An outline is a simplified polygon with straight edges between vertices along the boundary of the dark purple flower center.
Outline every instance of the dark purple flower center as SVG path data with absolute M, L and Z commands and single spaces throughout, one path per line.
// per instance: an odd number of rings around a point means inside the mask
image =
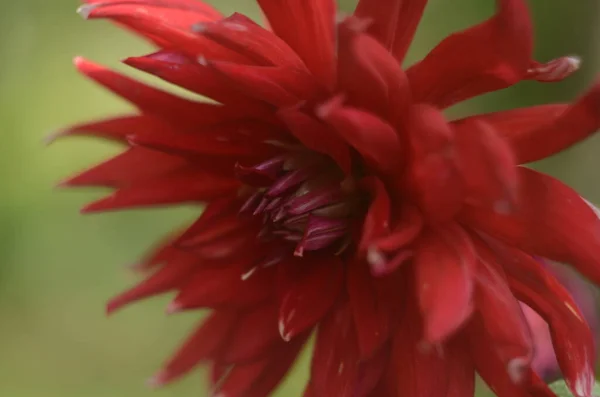
M 280 156 L 251 167 L 237 166 L 238 177 L 250 187 L 250 196 L 239 211 L 243 214 L 262 218 L 262 229 L 258 237 L 267 240 L 278 238 L 296 245 L 294 254 L 301 257 L 304 251 L 313 251 L 329 247 L 336 247 L 341 251 L 347 246 L 353 219 L 359 203 L 353 179 L 348 177 L 328 158 L 313 153 L 301 152 Z

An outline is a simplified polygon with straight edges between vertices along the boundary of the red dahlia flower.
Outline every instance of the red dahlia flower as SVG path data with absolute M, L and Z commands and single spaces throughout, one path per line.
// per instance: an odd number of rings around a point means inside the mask
M 532 59 L 532 28 L 525 0 L 497 0 L 498 12 L 489 20 L 445 39 L 419 62 L 404 71 L 401 66 L 427 0 L 361 0 L 354 14 L 337 23 L 334 0 L 257 0 L 271 27 L 264 28 L 239 13 L 226 18 L 204 3 L 191 0 L 88 0 L 79 12 L 88 19 L 109 18 L 157 44 L 157 53 L 127 59 L 124 63 L 215 101 L 190 101 L 150 87 L 80 58 L 75 61 L 79 71 L 138 106 L 135 114 L 74 126 L 59 135 L 90 135 L 119 142 L 127 149 L 121 154 L 66 181 L 67 186 L 95 185 L 115 188 L 112 194 L 83 208 L 86 213 L 135 207 L 196 203 L 206 205 L 203 214 L 183 232 L 170 237 L 138 266 L 150 274 L 143 282 L 109 302 L 109 313 L 137 300 L 169 291 L 177 292 L 169 312 L 211 307 L 210 315 L 152 381 L 156 386 L 171 382 L 203 362 L 211 364 L 215 391 L 219 396 L 268 396 L 286 373 L 311 333 L 316 333 L 310 380 L 304 396 L 419 396 L 472 396 L 476 371 L 500 397 L 553 395 L 531 369 L 532 339 L 519 302 L 530 306 L 549 324 L 558 361 L 571 389 L 578 396 L 592 395 L 594 350 L 592 334 L 568 292 L 533 256 L 568 263 L 594 282 L 600 283 L 600 219 L 575 191 L 555 179 L 520 165 L 557 153 L 592 134 L 600 125 L 600 83 L 571 105 L 553 104 L 448 120 L 442 110 L 458 102 L 526 80 L 557 81 L 577 69 L 577 59 L 565 57 L 543 64 Z

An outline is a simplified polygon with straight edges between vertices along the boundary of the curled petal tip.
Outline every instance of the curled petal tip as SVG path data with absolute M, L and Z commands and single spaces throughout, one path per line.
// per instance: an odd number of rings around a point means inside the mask
M 84 57 L 81 56 L 77 56 L 73 58 L 73 64 L 76 66 L 74 67 L 80 68 L 84 63 L 85 65 L 86 61 Z
M 165 310 L 165 313 L 168 315 L 176 314 L 177 313 L 181 311 L 182 311 L 183 307 L 182 307 L 181 303 L 180 303 L 176 301 L 171 301 L 173 302 L 170 302 Z
M 42 144 L 46 146 L 48 146 L 55 142 L 56 140 L 60 138 L 64 135 L 64 131 L 56 131 L 47 135 L 42 138 Z
M 573 56 L 566 56 L 555 59 L 543 64 L 536 64 L 527 71 L 528 79 L 535 80 L 541 82 L 555 82 L 560 81 L 568 77 L 579 69 L 582 61 L 580 57 L 572 55 Z
M 292 338 L 292 333 L 290 332 L 286 329 L 286 325 L 284 321 L 280 319 L 278 323 L 278 327 L 281 338 L 286 342 L 289 342 Z
M 152 389 L 157 389 L 163 386 L 167 383 L 167 378 L 165 373 L 161 371 L 150 378 L 146 381 L 147 388 L 148 387 Z
M 521 382 L 524 378 L 526 371 L 530 364 L 530 360 L 525 357 L 516 357 L 509 361 L 507 367 L 507 371 L 509 376 L 513 383 L 517 384 Z
M 366 255 L 366 259 L 370 266 L 372 274 L 376 276 L 381 274 L 384 267 L 387 261 L 385 255 L 378 249 L 374 247 L 369 247 Z
M 94 9 L 98 8 L 99 4 L 84 4 L 77 8 L 76 13 L 78 14 L 85 20 L 89 19 L 90 16 Z

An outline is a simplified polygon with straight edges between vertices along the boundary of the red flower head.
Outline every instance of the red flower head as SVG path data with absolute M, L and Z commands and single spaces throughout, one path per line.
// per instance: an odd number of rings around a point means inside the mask
M 525 0 L 497 0 L 497 14 L 481 24 L 449 36 L 419 62 L 404 71 L 401 66 L 427 0 L 361 0 L 354 14 L 337 23 L 335 0 L 257 0 L 270 25 L 266 29 L 239 13 L 226 18 L 204 3 L 191 0 L 88 0 L 79 12 L 88 19 L 108 18 L 157 44 L 157 53 L 127 59 L 125 63 L 215 102 L 188 100 L 150 87 L 80 58 L 74 62 L 81 72 L 136 105 L 138 113 L 72 127 L 59 135 L 90 135 L 123 143 L 125 152 L 66 181 L 69 186 L 95 185 L 115 188 L 112 194 L 83 208 L 86 213 L 136 207 L 197 203 L 206 206 L 199 219 L 158 247 L 138 266 L 150 274 L 143 282 L 109 302 L 109 313 L 139 299 L 170 291 L 177 292 L 169 312 L 211 307 L 212 312 L 152 381 L 155 385 L 170 383 L 203 362 L 212 366 L 215 391 L 219 396 L 267 397 L 286 373 L 311 333 L 316 333 L 310 380 L 304 395 L 320 397 L 417 396 L 473 396 L 475 371 L 502 397 L 552 395 L 531 369 L 532 338 L 519 301 L 534 309 L 550 326 L 556 354 L 566 380 L 577 396 L 591 396 L 594 350 L 592 334 L 569 294 L 532 255 L 568 263 L 596 283 L 600 283 L 600 220 L 586 202 L 561 182 L 520 165 L 555 154 L 592 134 L 600 125 L 600 83 L 571 105 L 553 104 L 448 120 L 442 110 L 458 102 L 526 80 L 557 81 L 577 70 L 578 60 L 566 56 L 544 64 L 532 60 L 532 28 Z

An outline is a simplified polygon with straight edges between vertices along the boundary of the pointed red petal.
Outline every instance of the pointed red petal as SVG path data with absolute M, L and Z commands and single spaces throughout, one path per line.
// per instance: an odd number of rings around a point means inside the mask
M 367 358 L 372 356 L 388 339 L 390 334 L 392 314 L 389 310 L 387 302 L 383 301 L 384 297 L 381 293 L 375 281 L 370 274 L 369 267 L 366 263 L 359 261 L 355 261 L 349 265 L 347 277 L 347 289 L 354 319 L 361 358 Z
M 222 15 L 215 9 L 209 5 L 201 1 L 193 0 L 128 0 L 84 0 L 85 5 L 80 8 L 79 13 L 84 14 L 85 18 L 92 17 L 94 13 L 99 13 L 101 8 L 120 9 L 124 12 L 151 13 L 157 15 L 171 24 L 185 29 L 189 29 L 192 23 L 204 20 L 208 21 L 221 19 Z
M 75 125 L 51 135 L 47 138 L 47 142 L 50 143 L 59 138 L 70 136 L 91 136 L 119 142 L 126 142 L 128 135 L 133 134 L 149 132 L 163 132 L 170 129 L 168 124 L 150 115 L 128 115 L 119 117 L 96 121 Z
M 194 30 L 224 46 L 255 61 L 258 65 L 269 66 L 280 66 L 293 67 L 299 69 L 304 69 L 306 68 L 303 62 L 287 43 L 270 31 L 265 29 L 247 17 L 237 13 L 234 14 L 222 20 L 210 22 L 204 22 L 194 25 Z
M 594 367 L 596 352 L 594 339 L 589 327 L 570 294 L 551 273 L 542 266 L 538 261 L 518 250 L 508 247 L 499 247 L 495 250 L 509 276 L 509 283 L 517 298 L 533 309 L 544 318 L 550 327 L 555 352 L 563 374 L 568 385 L 575 395 L 591 395 L 592 388 L 594 383 Z
M 316 257 L 312 258 L 309 256 L 305 258 L 292 260 L 279 266 L 279 279 L 277 284 L 279 291 L 279 330 L 282 338 L 287 341 L 300 333 L 313 326 L 327 313 L 338 298 L 343 282 L 343 272 L 342 263 L 339 257 L 333 256 Z
M 139 0 L 129 1 L 100 1 L 95 4 L 85 5 L 79 9 L 79 13 L 86 19 L 108 18 L 123 25 L 163 48 L 175 49 L 184 53 L 192 58 L 202 56 L 208 59 L 216 59 L 247 63 L 252 62 L 249 58 L 228 49 L 207 38 L 198 35 L 192 31 L 192 26 L 197 23 L 218 20 L 221 16 L 214 11 L 209 13 L 196 12 L 192 13 L 178 5 L 166 1 L 159 5 L 153 2 Z M 208 11 L 209 6 L 196 2 L 195 8 L 201 7 Z M 188 5 L 193 2 L 187 1 Z
M 200 327 L 190 336 L 161 370 L 151 381 L 155 385 L 160 386 L 172 382 L 190 371 L 202 361 L 208 359 L 220 350 L 228 340 L 237 318 L 237 313 L 232 311 L 214 311 L 207 319 L 203 320 Z
M 428 0 L 360 0 L 355 11 L 355 16 L 372 21 L 369 27 L 368 32 L 371 36 L 375 37 L 382 45 L 392 53 L 399 63 L 403 61 L 407 51 L 411 43 Z
M 237 180 L 225 179 L 195 170 L 190 170 L 186 172 L 179 172 L 175 174 L 151 179 L 121 188 L 108 196 L 92 203 L 83 208 L 82 212 L 86 213 L 146 206 L 158 206 L 162 205 L 205 201 L 235 193 L 239 186 Z
M 336 308 L 320 323 L 312 358 L 310 382 L 313 388 L 315 396 L 329 396 L 350 397 L 354 396 L 356 377 L 358 373 L 359 355 L 351 311 L 347 305 Z
M 428 105 L 415 105 L 410 109 L 409 128 L 409 136 L 412 152 L 412 157 L 408 172 L 409 184 L 417 204 L 423 213 L 424 217 L 439 221 L 452 219 L 462 204 L 463 198 L 463 188 L 458 169 L 454 133 L 440 111 Z
M 188 277 L 194 273 L 195 267 L 199 265 L 198 261 L 195 257 L 180 253 L 147 278 L 132 288 L 111 299 L 107 305 L 106 312 L 110 314 L 130 303 L 166 292 L 174 289 L 180 286 Z
M 433 344 L 441 342 L 463 325 L 470 316 L 473 309 L 472 295 L 473 291 L 473 279 L 476 262 L 476 256 L 468 235 L 457 224 L 452 226 L 429 233 L 419 239 L 414 261 L 417 293 L 424 322 L 425 339 Z
M 189 123 L 204 125 L 214 124 L 230 119 L 236 115 L 232 109 L 219 105 L 190 101 L 151 87 L 81 58 L 75 58 L 75 64 L 79 71 L 136 106 L 142 111 L 178 124 Z
M 403 151 L 397 134 L 393 127 L 373 114 L 354 108 L 342 105 L 340 97 L 336 97 L 321 106 L 317 111 L 319 116 L 327 123 L 332 126 L 341 138 L 363 155 L 368 165 L 387 175 L 393 175 L 397 172 L 400 165 Z
M 132 147 L 126 151 L 110 159 L 76 175 L 60 183 L 60 186 L 86 186 L 125 187 L 129 185 L 139 183 L 169 174 L 185 167 L 187 161 L 179 157 L 141 147 Z
M 491 126 L 481 121 L 473 121 L 460 124 L 457 128 L 456 139 L 460 171 L 465 183 L 465 198 L 470 204 L 486 206 L 500 212 L 510 211 L 516 204 L 518 184 L 516 165 L 512 150 L 504 140 L 498 136 Z
M 455 125 L 473 121 L 482 121 L 491 126 L 498 135 L 508 142 L 517 142 L 532 131 L 539 130 L 545 126 L 551 125 L 568 109 L 568 105 L 564 104 L 554 104 L 552 105 L 543 105 L 525 108 L 521 108 L 478 115 L 470 117 L 454 122 Z M 510 143 L 511 148 L 515 157 L 515 161 L 519 164 L 524 163 L 523 159 L 523 155 L 515 143 Z
M 533 348 L 530 331 L 520 305 L 514 296 L 502 274 L 500 273 L 496 259 L 487 249 L 478 244 L 477 248 L 479 260 L 476 272 L 476 286 L 475 303 L 482 324 L 485 328 L 485 334 L 482 338 L 488 341 L 480 343 L 489 343 L 496 352 L 498 358 L 504 366 L 503 371 L 516 384 L 524 382 L 532 360 Z
M 332 89 L 335 81 L 335 60 L 334 56 L 336 3 L 332 0 L 258 0 L 258 3 L 265 14 L 274 33 L 281 38 L 297 53 L 321 84 Z
M 465 340 L 470 346 L 469 350 L 477 372 L 494 393 L 497 397 L 531 397 L 528 391 L 526 382 L 517 383 L 510 377 L 504 360 L 501 360 L 496 349 L 496 343 L 488 336 L 486 327 L 479 316 L 474 316 L 474 318 L 465 329 Z M 526 378 L 527 372 L 526 368 L 522 377 Z
M 243 261 L 239 263 L 221 264 L 210 266 L 204 266 L 198 269 L 180 285 L 179 293 L 171 304 L 176 310 L 203 308 L 201 307 L 228 307 L 235 308 L 253 306 L 273 296 L 274 267 L 256 269 L 253 262 Z
M 225 160 L 239 160 L 245 156 L 251 162 L 253 158 L 259 161 L 265 156 L 278 152 L 273 146 L 260 141 L 257 141 L 249 137 L 245 138 L 230 136 L 226 133 L 219 135 L 219 129 L 215 127 L 214 132 L 208 133 L 186 133 L 174 132 L 170 134 L 164 132 L 159 134 L 155 134 L 149 133 L 132 135 L 128 136 L 128 140 L 131 144 L 144 146 L 166 152 L 189 157 L 210 157 L 208 156 L 220 157 L 235 156 L 235 159 L 225 159 Z M 243 124 L 239 127 L 244 128 Z
M 252 361 L 257 359 L 266 355 L 281 343 L 281 339 L 277 330 L 277 305 L 269 303 L 258 307 L 242 314 L 236 323 L 232 333 L 229 337 L 228 342 L 219 354 L 219 361 L 223 363 L 228 363 L 232 364 Z
M 516 83 L 524 78 L 530 65 L 533 43 L 532 27 L 526 2 L 522 0 L 497 0 L 498 12 L 494 17 L 485 22 L 447 37 L 420 62 L 408 69 L 407 72 L 416 101 L 429 103 L 443 108 L 472 97 L 507 87 Z
M 351 167 L 351 158 L 349 148 L 343 140 L 330 128 L 316 119 L 295 108 L 285 108 L 279 110 L 277 114 L 286 124 L 294 136 L 305 146 L 310 149 L 327 155 L 334 159 L 340 168 L 349 174 Z
M 503 135 L 515 152 L 518 163 L 526 163 L 539 160 L 556 154 L 585 139 L 600 129 L 600 81 L 599 81 L 583 96 L 561 114 L 554 118 L 550 117 L 540 124 L 528 126 L 519 130 L 506 129 Z M 555 111 L 561 108 L 555 107 L 551 110 Z
M 359 108 L 366 109 L 393 123 L 402 118 L 410 100 L 410 89 L 407 78 L 396 59 L 380 44 L 372 37 L 362 32 L 359 27 L 360 21 L 351 18 L 339 25 L 338 64 L 338 83 L 345 94 L 348 98 L 349 104 Z
M 252 114 L 261 118 L 273 111 L 265 104 L 260 103 L 252 98 L 245 95 L 222 78 L 217 72 L 207 65 L 194 61 L 180 53 L 166 50 L 161 51 L 141 57 L 131 57 L 126 59 L 124 63 L 135 68 L 151 74 L 176 85 L 224 104 L 238 107 L 248 114 Z
M 270 395 L 272 391 L 280 382 L 289 371 L 306 340 L 306 336 L 287 343 L 282 343 L 265 358 L 259 361 L 247 364 L 237 365 L 230 371 L 215 391 L 217 396 L 221 395 L 229 397 L 266 397 Z
M 363 224 L 361 237 L 359 247 L 360 251 L 366 252 L 374 240 L 390 233 L 391 210 L 391 201 L 385 186 L 381 180 L 373 176 L 363 178 L 360 183 L 367 190 L 371 197 L 370 203 Z
M 569 263 L 584 275 L 595 282 L 600 284 L 600 220 L 591 207 L 573 190 L 559 181 L 551 177 L 526 168 L 519 168 L 520 194 L 518 208 L 510 214 L 503 214 L 481 208 L 469 207 L 464 210 L 462 220 L 472 227 L 522 250 L 563 263 Z
M 472 396 L 474 392 L 474 372 L 472 364 L 462 340 L 455 340 L 442 345 L 437 349 L 432 346 L 424 346 L 420 343 L 421 333 L 420 320 L 416 306 L 408 311 L 394 336 L 394 341 L 392 353 L 393 366 L 392 377 L 398 391 L 407 396 L 432 397 L 444 396 L 461 397 Z
M 296 105 L 302 101 L 313 99 L 318 96 L 321 90 L 311 75 L 305 70 L 292 67 L 275 67 L 253 66 L 222 62 L 208 62 L 209 67 L 211 67 L 227 81 L 246 95 L 276 106 L 291 106 Z

